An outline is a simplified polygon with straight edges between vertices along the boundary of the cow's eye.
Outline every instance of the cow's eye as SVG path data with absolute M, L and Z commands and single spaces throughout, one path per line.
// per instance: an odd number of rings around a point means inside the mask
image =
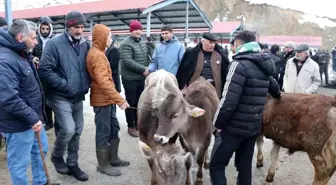
M 173 115 L 173 119 L 178 117 L 178 114 L 174 114 L 176 115 Z

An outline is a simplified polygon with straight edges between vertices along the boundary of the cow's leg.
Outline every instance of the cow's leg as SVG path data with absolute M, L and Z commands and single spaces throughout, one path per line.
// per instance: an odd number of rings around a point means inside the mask
M 207 149 L 204 156 L 204 167 L 205 169 L 209 169 L 210 161 L 208 151 Z
M 153 169 L 153 164 L 154 166 L 153 161 L 154 160 L 149 159 L 147 160 L 151 171 L 151 185 L 157 185 L 157 183 L 155 175 Z
M 199 148 L 199 150 L 197 156 L 197 161 L 196 161 L 198 165 L 197 173 L 196 178 L 197 176 L 196 180 L 196 184 L 194 185 L 202 185 L 203 183 L 203 165 L 205 157 L 209 143 L 208 145 L 204 144 Z
M 191 185 L 192 184 L 191 181 L 192 183 L 191 176 L 190 172 L 191 174 L 190 170 L 192 166 L 192 163 L 187 162 L 186 165 L 187 172 L 186 185 Z
M 322 155 L 318 155 L 308 154 L 311 162 L 313 164 L 315 171 L 313 185 L 327 185 L 330 178 L 329 173 L 328 175 L 328 170 L 325 162 L 326 162 Z
M 268 182 L 273 182 L 275 174 L 276 168 L 276 163 L 278 159 L 280 149 L 280 145 L 277 144 L 273 142 L 273 149 L 272 147 L 270 158 L 271 156 L 271 163 L 266 180 Z
M 257 150 L 258 148 L 257 157 L 257 162 L 256 167 L 258 168 L 263 167 L 263 161 L 264 159 L 262 150 L 263 148 L 264 141 L 264 137 L 265 136 L 261 135 L 259 137 L 258 135 L 257 142 Z

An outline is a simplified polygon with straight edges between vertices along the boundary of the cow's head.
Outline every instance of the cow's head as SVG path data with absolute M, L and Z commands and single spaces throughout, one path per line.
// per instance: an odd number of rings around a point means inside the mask
M 185 152 L 182 148 L 175 145 L 171 145 L 159 146 L 153 150 L 146 144 L 140 141 L 139 142 L 140 150 L 145 157 L 153 163 L 152 174 L 158 184 L 163 185 L 185 185 L 187 180 L 187 176 L 190 171 L 193 162 L 193 158 L 191 152 Z
M 195 106 L 188 104 L 183 97 L 182 93 L 169 93 L 160 101 L 162 101 L 158 109 L 158 128 L 154 137 L 155 141 L 162 144 L 166 144 L 172 136 L 178 132 L 186 128 L 186 124 L 188 124 L 189 117 L 197 117 L 202 116 L 205 112 L 204 110 Z

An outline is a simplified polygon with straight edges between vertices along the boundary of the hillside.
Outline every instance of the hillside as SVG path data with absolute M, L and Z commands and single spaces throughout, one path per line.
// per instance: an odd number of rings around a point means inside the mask
M 305 13 L 293 10 L 285 9 L 265 4 L 261 4 L 257 5 L 241 0 L 195 0 L 208 16 L 211 21 L 218 17 L 222 20 L 233 21 L 237 21 L 237 16 L 244 15 L 245 19 L 245 28 L 257 31 L 262 35 L 277 35 L 300 36 L 323 36 L 323 47 L 329 49 L 335 45 L 336 41 L 336 27 L 329 27 L 321 28 L 318 24 L 307 22 L 300 24 L 301 16 Z M 336 19 L 326 18 L 330 21 L 336 24 Z

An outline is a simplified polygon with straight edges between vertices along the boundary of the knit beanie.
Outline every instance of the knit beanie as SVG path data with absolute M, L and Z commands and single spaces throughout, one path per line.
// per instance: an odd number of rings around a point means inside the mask
M 8 26 L 6 19 L 2 17 L 0 17 L 0 27 L 4 26 Z
M 134 31 L 135 30 L 142 30 L 142 24 L 137 20 L 133 20 L 132 22 L 131 20 L 130 27 L 130 32 Z
M 80 12 L 76 11 L 72 11 L 68 13 L 65 18 L 65 25 L 68 29 L 69 28 L 73 26 L 80 25 L 85 25 L 86 20 L 85 19 L 84 15 Z
M 284 47 L 293 48 L 291 49 L 296 49 L 296 45 L 293 41 L 289 41 L 285 43 L 284 46 Z

